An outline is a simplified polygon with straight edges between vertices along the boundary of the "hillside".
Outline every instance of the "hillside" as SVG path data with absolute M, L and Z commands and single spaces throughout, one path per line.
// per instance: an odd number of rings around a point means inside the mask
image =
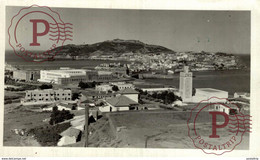
M 112 55 L 116 57 L 121 55 L 125 53 L 140 53 L 144 54 L 153 53 L 162 53 L 160 52 L 169 53 L 175 53 L 175 52 L 167 48 L 161 46 L 155 45 L 146 44 L 140 41 L 136 40 L 129 40 L 113 39 L 115 40 L 111 40 L 97 43 L 94 44 L 78 45 L 71 44 L 63 46 L 62 48 L 60 47 L 55 48 L 54 50 L 60 50 L 59 55 L 66 56 L 68 55 L 73 56 L 91 56 L 96 55 L 94 56 L 107 55 Z

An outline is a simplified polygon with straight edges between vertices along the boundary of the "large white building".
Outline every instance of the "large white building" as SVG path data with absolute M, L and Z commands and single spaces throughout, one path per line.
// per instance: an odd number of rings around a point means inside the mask
M 86 81 L 86 70 L 82 69 L 74 69 L 66 68 L 62 68 L 58 70 L 41 70 L 40 73 L 40 79 L 37 81 L 42 82 L 51 83 L 60 84 L 71 83 L 75 82 Z
M 226 100 L 228 97 L 228 92 L 226 91 L 210 88 L 196 88 L 196 92 L 194 97 L 193 95 L 193 99 L 192 97 L 194 103 L 198 103 L 202 101 L 209 102 L 226 102 Z M 206 101 L 207 100 L 209 101 Z
M 189 72 L 189 68 L 188 66 L 184 66 L 184 72 L 180 72 L 180 84 L 179 89 L 181 97 L 184 103 L 185 102 L 191 102 L 192 100 L 192 72 Z
M 93 81 L 100 82 L 105 82 L 109 81 L 113 79 L 113 75 L 112 72 L 106 71 L 100 71 L 81 69 L 73 69 L 65 67 L 64 67 L 57 70 L 41 70 L 40 73 L 40 79 L 37 80 L 40 82 L 50 83 L 59 84 L 69 84 L 83 82 L 89 82 Z

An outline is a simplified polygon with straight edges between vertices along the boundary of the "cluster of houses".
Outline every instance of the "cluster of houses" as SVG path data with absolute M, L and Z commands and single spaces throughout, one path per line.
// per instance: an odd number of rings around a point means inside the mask
M 178 52 L 174 54 L 161 53 L 159 54 L 150 54 L 146 55 L 142 54 L 134 54 L 129 58 L 134 60 L 132 61 L 137 61 L 137 62 L 141 61 L 143 63 L 137 63 L 133 62 L 129 65 L 129 69 L 132 71 L 137 72 L 142 71 L 159 70 L 170 69 L 174 69 L 173 72 L 178 72 L 182 71 L 183 61 L 184 61 L 188 62 L 191 69 L 193 71 L 215 70 L 217 66 L 225 66 L 228 70 L 228 68 L 233 69 L 237 69 L 237 62 L 235 56 L 231 55 L 227 55 L 225 54 L 221 55 L 214 53 L 207 53 L 203 52 L 199 53 L 191 52 Z

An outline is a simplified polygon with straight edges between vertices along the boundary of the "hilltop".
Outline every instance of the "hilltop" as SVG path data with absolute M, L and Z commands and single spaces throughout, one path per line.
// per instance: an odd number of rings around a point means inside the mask
M 71 44 L 66 45 L 62 47 L 58 47 L 53 50 L 60 50 L 59 55 L 64 56 L 68 56 L 66 55 L 73 56 L 93 56 L 108 55 L 112 55 L 116 57 L 121 55 L 125 53 L 140 53 L 144 54 L 153 53 L 167 53 L 174 54 L 175 52 L 165 47 L 157 45 L 146 44 L 140 41 L 136 40 L 131 40 L 113 39 L 115 40 L 110 40 L 92 44 L 79 45 Z

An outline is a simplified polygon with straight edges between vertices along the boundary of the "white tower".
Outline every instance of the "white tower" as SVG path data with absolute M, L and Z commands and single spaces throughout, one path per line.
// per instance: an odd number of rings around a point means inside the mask
M 180 83 L 179 87 L 180 94 L 182 98 L 183 102 L 191 102 L 192 100 L 192 72 L 189 72 L 189 66 L 184 66 L 184 72 L 181 72 L 180 75 Z

